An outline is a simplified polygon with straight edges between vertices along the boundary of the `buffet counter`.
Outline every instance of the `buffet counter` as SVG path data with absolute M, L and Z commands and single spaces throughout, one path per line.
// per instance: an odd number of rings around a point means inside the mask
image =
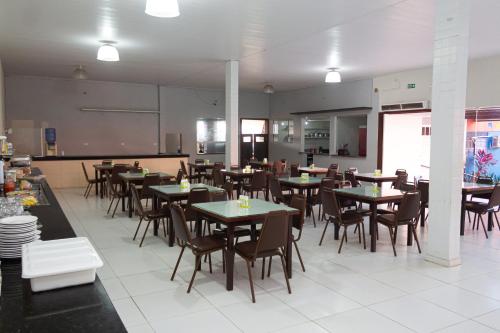
M 37 167 L 43 170 L 47 180 L 51 187 L 57 189 L 61 188 L 84 187 L 88 184 L 85 179 L 81 164 L 84 163 L 88 174 L 90 178 L 94 178 L 94 170 L 93 165 L 102 163 L 103 160 L 111 160 L 115 163 L 121 163 L 134 164 L 135 161 L 139 161 L 140 166 L 148 169 L 152 172 L 164 172 L 170 174 L 175 175 L 180 167 L 180 160 L 184 160 L 187 165 L 189 154 L 156 154 L 152 155 L 118 155 L 96 156 L 58 156 L 32 157 L 32 167 Z
M 22 271 L 20 258 L 19 259 L 2 260 L 1 265 L 2 280 L 0 302 L 0 332 L 127 332 L 103 286 L 97 276 L 95 283 L 37 293 L 32 293 L 29 281 L 21 278 Z M 49 205 L 31 207 L 30 212 L 37 217 L 42 224 L 41 240 L 48 240 L 75 237 L 75 234 L 47 182 L 43 178 L 40 182 L 48 201 Z M 33 173 L 40 173 L 39 169 L 33 169 Z

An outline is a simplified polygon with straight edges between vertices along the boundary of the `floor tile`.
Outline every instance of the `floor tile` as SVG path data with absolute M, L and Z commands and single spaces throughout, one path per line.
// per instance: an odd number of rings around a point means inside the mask
M 309 323 L 300 324 L 296 326 L 288 327 L 278 331 L 274 331 L 277 333 L 305 333 L 303 332 L 312 333 L 325 333 L 329 332 L 317 324 L 313 322 L 307 322 Z
M 191 314 L 170 318 L 165 320 L 153 321 L 151 324 L 155 332 L 160 333 L 164 332 L 167 333 L 173 332 L 180 333 L 202 332 L 207 331 L 207 326 L 213 326 L 217 333 L 234 333 L 241 332 L 235 325 L 218 311 L 214 309 L 210 309 Z
M 127 298 L 130 297 L 128 293 L 123 286 L 119 279 L 115 278 L 110 278 L 112 279 L 107 279 L 101 280 L 101 282 L 106 290 L 107 293 L 111 300 L 115 300 L 123 298 Z
M 132 326 L 126 327 L 128 333 L 152 333 L 154 332 L 150 325 L 148 324 L 143 324 L 145 325 Z
M 399 333 L 412 332 L 412 331 L 398 323 L 383 316 L 367 308 L 362 308 L 323 318 L 315 321 L 321 326 L 330 332 L 341 333 L 358 333 L 375 332 L 373 331 L 388 333 Z
M 474 318 L 474 320 L 480 323 L 489 327 L 500 331 L 500 319 L 499 321 L 500 315 L 500 309 L 496 310 L 478 317 Z
M 139 325 L 143 325 L 148 324 L 139 309 L 131 298 L 126 298 L 113 301 L 113 304 L 122 321 L 126 327 L 130 327 Z
M 418 332 L 431 332 L 460 322 L 466 319 L 452 312 L 425 301 L 413 296 L 406 296 L 397 299 L 370 306 L 371 309 L 409 328 Z
M 491 333 L 499 332 L 495 330 L 476 322 L 472 321 L 473 320 L 470 320 L 451 326 L 441 330 L 436 331 L 436 333 Z
M 256 300 L 255 304 L 250 301 L 231 305 L 219 308 L 219 310 L 239 328 L 245 332 L 270 332 L 279 330 L 289 326 L 294 326 L 307 321 L 307 318 L 302 315 L 270 295 L 259 295 Z
M 135 296 L 179 288 L 185 286 L 187 290 L 187 285 L 184 281 L 179 279 L 172 281 L 170 280 L 171 272 L 166 270 L 159 270 L 131 275 L 120 277 L 120 279 L 124 287 L 131 296 Z
M 444 285 L 444 283 L 421 274 L 410 270 L 404 269 L 397 269 L 378 273 L 371 274 L 370 277 L 390 286 L 401 290 L 405 292 L 410 293 L 425 290 Z
M 101 251 L 115 274 L 120 277 L 122 276 L 142 273 L 154 270 L 165 269 L 165 263 L 152 252 L 146 249 L 143 249 L 127 247 L 122 248 L 118 248 L 106 249 L 101 250 Z

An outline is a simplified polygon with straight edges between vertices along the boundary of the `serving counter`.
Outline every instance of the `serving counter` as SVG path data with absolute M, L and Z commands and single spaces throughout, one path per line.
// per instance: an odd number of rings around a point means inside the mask
M 37 293 L 31 293 L 29 280 L 21 279 L 22 270 L 20 258 L 15 260 L 2 260 L 1 265 L 2 280 L 0 302 L 0 332 L 127 332 L 103 286 L 97 276 L 95 283 Z M 40 239 L 47 240 L 75 237 L 75 234 L 48 184 L 44 179 L 40 181 L 48 201 L 49 205 L 31 207 L 31 213 L 36 216 L 43 225 Z M 34 173 L 39 173 L 39 169 L 33 169 Z
M 120 163 L 133 164 L 137 160 L 141 167 L 149 169 L 152 172 L 164 172 L 170 174 L 175 175 L 180 167 L 180 160 L 184 160 L 187 165 L 189 154 L 156 154 L 154 155 L 121 155 L 91 156 L 60 156 L 38 157 L 33 157 L 32 166 L 42 169 L 50 186 L 55 189 L 77 187 L 84 187 L 87 185 L 82 168 L 82 162 L 84 163 L 90 178 L 94 178 L 94 170 L 93 165 L 102 163 L 103 160 L 111 160 L 115 163 Z

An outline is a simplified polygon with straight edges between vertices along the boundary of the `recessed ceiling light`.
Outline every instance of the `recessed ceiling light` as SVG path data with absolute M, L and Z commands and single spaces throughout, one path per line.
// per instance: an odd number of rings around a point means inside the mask
M 115 62 L 120 60 L 118 51 L 114 45 L 111 45 L 115 42 L 103 41 L 102 40 L 103 45 L 100 46 L 98 50 L 97 57 L 98 60 L 103 61 Z
M 146 4 L 145 13 L 151 16 L 159 17 L 164 18 L 171 18 L 176 17 L 180 15 L 179 8 L 177 0 L 147 0 Z
M 266 84 L 263 89 L 263 92 L 267 94 L 273 94 L 275 92 L 274 87 L 270 84 Z
M 79 80 L 85 80 L 88 78 L 88 74 L 85 69 L 83 65 L 78 65 L 73 72 L 72 75 L 73 78 Z
M 325 82 L 328 83 L 337 83 L 341 82 L 341 75 L 337 68 L 330 68 L 327 73 L 325 77 Z

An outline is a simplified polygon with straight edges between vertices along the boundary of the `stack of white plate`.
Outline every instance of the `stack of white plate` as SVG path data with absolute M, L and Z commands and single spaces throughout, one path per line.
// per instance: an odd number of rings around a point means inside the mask
M 40 237 L 40 231 L 37 230 L 37 222 L 38 218 L 36 216 L 24 215 L 22 216 L 17 216 L 7 217 L 0 219 L 0 258 L 18 258 L 22 257 L 22 245 L 38 240 Z

